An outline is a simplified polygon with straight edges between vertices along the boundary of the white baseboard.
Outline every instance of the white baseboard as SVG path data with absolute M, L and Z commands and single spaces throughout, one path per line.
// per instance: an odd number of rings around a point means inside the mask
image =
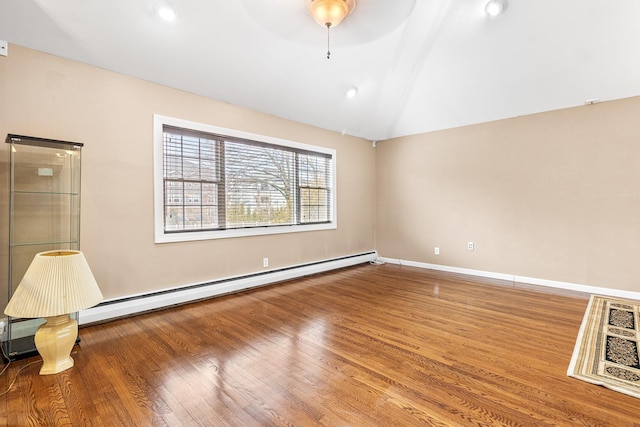
M 640 292 L 629 291 L 610 288 L 598 287 L 580 284 L 542 279 L 523 276 L 477 270 L 455 267 L 410 261 L 383 257 L 379 257 L 378 260 L 394 264 L 403 265 L 434 270 L 450 272 L 503 280 L 562 289 L 614 297 L 640 300 Z
M 244 276 L 221 279 L 205 283 L 193 284 L 147 294 L 140 294 L 118 299 L 107 300 L 94 307 L 81 311 L 79 315 L 79 321 L 81 325 L 104 321 L 135 314 L 231 293 L 318 273 L 373 261 L 377 258 L 377 252 L 371 252 L 358 254 L 306 264 L 257 273 Z
M 589 293 L 590 294 L 630 299 L 640 300 L 640 292 L 628 291 L 619 289 L 599 287 L 587 285 L 564 282 L 520 276 L 514 276 L 514 281 L 522 283 L 551 287 Z

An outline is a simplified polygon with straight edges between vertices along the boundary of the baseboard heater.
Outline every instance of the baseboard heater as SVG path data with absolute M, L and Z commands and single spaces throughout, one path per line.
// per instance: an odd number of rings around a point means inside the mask
M 183 286 L 155 292 L 135 295 L 123 298 L 107 300 L 94 307 L 79 312 L 79 325 L 87 325 L 157 310 L 209 298 L 228 294 L 319 273 L 373 261 L 378 257 L 375 251 L 363 253 L 298 265 L 207 282 Z

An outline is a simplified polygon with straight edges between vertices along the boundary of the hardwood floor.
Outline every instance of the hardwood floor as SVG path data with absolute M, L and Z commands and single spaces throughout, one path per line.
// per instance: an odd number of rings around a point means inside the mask
M 19 426 L 318 426 L 551 426 L 640 426 L 640 400 L 565 376 L 587 301 L 587 294 L 561 294 L 506 282 L 390 265 L 369 264 L 81 329 L 82 344 L 74 349 L 75 367 L 57 375 L 38 376 L 39 365 L 30 366 L 20 374 L 11 392 L 0 398 L 0 425 Z M 38 358 L 16 361 L 0 379 L 0 390 L 4 390 L 19 369 Z

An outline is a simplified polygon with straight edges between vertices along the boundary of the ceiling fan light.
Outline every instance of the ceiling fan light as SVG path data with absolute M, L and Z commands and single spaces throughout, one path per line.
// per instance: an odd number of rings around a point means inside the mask
M 485 13 L 489 16 L 497 16 L 505 12 L 507 8 L 508 4 L 507 0 L 490 0 L 485 7 Z
M 318 24 L 324 27 L 334 27 L 340 24 L 345 17 L 352 11 L 355 6 L 355 0 L 311 0 L 308 9 L 311 15 Z

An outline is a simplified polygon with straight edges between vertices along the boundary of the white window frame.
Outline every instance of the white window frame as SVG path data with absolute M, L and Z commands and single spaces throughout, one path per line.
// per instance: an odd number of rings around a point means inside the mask
M 153 115 L 154 138 L 154 217 L 155 243 L 162 243 L 205 240 L 290 233 L 337 229 L 337 190 L 336 185 L 337 165 L 336 150 L 242 131 L 214 126 L 156 114 Z M 332 189 L 331 193 L 330 222 L 317 224 L 302 224 L 282 226 L 219 230 L 209 230 L 172 233 L 165 233 L 164 226 L 164 218 L 163 129 L 164 125 L 172 126 L 215 134 L 261 142 L 287 147 L 327 154 L 331 156 L 332 166 Z

